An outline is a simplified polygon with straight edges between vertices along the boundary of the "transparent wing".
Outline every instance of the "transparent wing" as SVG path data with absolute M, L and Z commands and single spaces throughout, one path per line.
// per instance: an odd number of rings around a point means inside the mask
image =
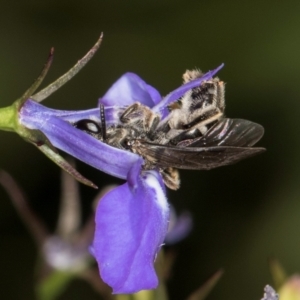
M 143 156 L 149 161 L 154 162 L 159 167 L 172 167 L 180 169 L 208 170 L 213 168 L 233 164 L 241 160 L 255 155 L 264 152 L 265 148 L 237 147 L 224 146 L 208 147 L 175 147 L 152 144 L 142 140 L 137 140 L 132 146 L 133 151 Z
M 234 119 L 224 118 L 217 123 L 207 131 L 207 133 L 203 136 L 190 141 L 190 143 L 183 142 L 185 147 L 200 147 L 223 146 L 248 147 L 252 146 L 260 140 L 264 133 L 264 128 L 260 125 L 256 123 L 246 120 L 240 119 Z

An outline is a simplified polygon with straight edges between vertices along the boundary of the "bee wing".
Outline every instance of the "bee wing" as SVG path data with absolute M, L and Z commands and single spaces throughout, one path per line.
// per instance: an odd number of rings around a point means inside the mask
M 192 147 L 200 147 L 223 146 L 250 147 L 257 143 L 260 140 L 264 133 L 264 128 L 260 125 L 256 123 L 246 120 L 240 119 L 234 119 L 224 118 L 209 129 L 205 135 L 196 139 L 192 140 L 190 144 L 185 146 Z
M 265 148 L 238 147 L 223 146 L 209 147 L 174 147 L 148 143 L 144 140 L 140 140 L 133 146 L 133 150 L 145 157 L 148 161 L 152 161 L 159 167 L 165 168 L 166 167 L 172 167 L 180 169 L 208 170 L 210 169 L 235 163 L 243 159 L 260 153 L 265 151 Z

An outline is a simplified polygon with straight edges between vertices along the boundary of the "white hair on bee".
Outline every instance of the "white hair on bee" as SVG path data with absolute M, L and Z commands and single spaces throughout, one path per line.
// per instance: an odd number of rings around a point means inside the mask
M 199 69 L 195 68 L 197 69 L 189 70 L 185 70 L 187 71 L 183 74 L 182 79 L 183 77 L 183 82 L 184 84 L 201 77 L 203 76 L 203 72 Z
M 170 113 L 167 121 L 171 129 L 192 129 L 196 128 L 202 135 L 206 133 L 212 123 L 218 120 L 223 116 L 225 108 L 225 102 L 224 98 L 225 90 L 225 84 L 216 77 L 203 82 L 198 86 L 188 91 L 177 101 L 168 106 Z M 184 84 L 191 81 L 202 77 L 203 73 L 198 69 L 193 70 L 187 70 L 183 75 Z
M 136 102 L 124 109 L 117 119 L 116 123 L 110 125 L 105 119 L 105 109 L 101 110 L 101 124 L 88 120 L 81 120 L 72 125 L 113 147 L 133 152 L 144 158 L 143 170 L 158 170 L 161 175 L 166 186 L 174 190 L 178 189 L 180 184 L 178 169 L 206 170 L 234 163 L 242 159 L 264 151 L 264 148 L 251 148 L 262 136 L 264 131 L 262 126 L 246 120 L 224 118 L 225 102 L 224 96 L 225 92 L 225 84 L 216 77 L 201 82 L 198 86 L 190 89 L 180 98 L 172 103 L 168 107 L 170 111 L 169 115 L 163 119 L 149 107 L 140 103 Z M 201 70 L 195 69 L 186 71 L 183 75 L 184 84 L 203 76 Z

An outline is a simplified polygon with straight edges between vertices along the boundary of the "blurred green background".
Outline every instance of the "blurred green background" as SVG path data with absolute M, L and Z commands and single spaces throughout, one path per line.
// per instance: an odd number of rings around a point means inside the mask
M 259 145 L 268 148 L 266 153 L 235 165 L 206 172 L 182 171 L 182 187 L 178 192 L 169 192 L 169 199 L 179 211 L 190 210 L 194 217 L 194 230 L 188 238 L 176 247 L 178 255 L 168 287 L 171 299 L 183 299 L 213 272 L 222 266 L 226 272 L 209 299 L 261 299 L 264 285 L 271 282 L 267 263 L 268 257 L 277 257 L 290 273 L 300 271 L 300 155 L 299 123 L 300 115 L 300 85 L 298 81 L 300 70 L 300 2 L 295 0 L 284 1 L 234 0 L 218 1 L 166 0 L 98 1 L 94 0 L 78 1 L 1 1 L 0 12 L 0 107 L 9 105 L 25 91 L 37 76 L 46 59 L 50 47 L 55 46 L 55 59 L 45 84 L 49 83 L 66 71 L 93 45 L 100 33 L 104 31 L 104 41 L 100 50 L 90 63 L 69 83 L 45 102 L 47 106 L 60 109 L 82 109 L 94 107 L 98 99 L 120 75 L 128 71 L 135 72 L 165 95 L 181 83 L 181 75 L 188 68 L 198 67 L 205 71 L 212 69 L 224 62 L 225 66 L 218 76 L 226 82 L 226 113 L 228 117 L 248 119 L 264 125 L 266 133 Z M 60 185 L 60 170 L 35 148 L 14 134 L 0 131 L 0 166 L 14 176 L 27 193 L 31 205 L 50 228 L 54 229 L 57 214 Z M 37 254 L 35 246 L 5 192 L 0 187 L 0 294 L 2 299 L 34 299 L 33 276 Z M 60 299 L 97 299 L 96 293 L 84 282 L 76 281 Z M 81 172 L 100 186 L 117 181 L 79 162 L 78 167 Z M 82 186 L 83 212 L 85 217 L 89 214 L 92 197 L 96 194 L 93 190 Z

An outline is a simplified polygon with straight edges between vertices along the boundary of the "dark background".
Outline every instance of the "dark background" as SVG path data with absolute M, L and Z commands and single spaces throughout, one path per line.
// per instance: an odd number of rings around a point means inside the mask
M 300 177 L 299 152 L 300 86 L 298 82 L 300 67 L 300 1 L 227 0 L 223 1 L 154 0 L 110 1 L 2 1 L 0 8 L 0 107 L 9 105 L 25 91 L 39 73 L 51 46 L 55 46 L 55 61 L 45 83 L 51 82 L 71 67 L 94 44 L 100 33 L 104 31 L 104 41 L 100 50 L 84 70 L 62 89 L 46 100 L 45 105 L 60 109 L 82 109 L 94 107 L 98 99 L 122 73 L 129 71 L 135 72 L 165 95 L 181 84 L 181 75 L 188 68 L 200 67 L 205 72 L 225 62 L 225 68 L 218 74 L 226 83 L 226 116 L 248 119 L 264 125 L 266 133 L 259 145 L 268 148 L 266 153 L 235 165 L 206 172 L 182 172 L 182 187 L 178 192 L 169 192 L 169 199 L 179 211 L 189 209 L 194 217 L 194 229 L 191 235 L 177 247 L 178 256 L 168 288 L 172 299 L 183 299 L 214 271 L 223 266 L 225 274 L 209 299 L 232 299 L 257 300 L 261 298 L 264 285 L 272 282 L 268 270 L 267 259 L 272 256 L 278 257 L 289 273 L 300 271 Z M 58 206 L 60 170 L 36 149 L 15 134 L 0 131 L 0 167 L 11 173 L 25 190 L 32 206 L 46 222 L 50 229 L 54 229 Z M 34 299 L 33 275 L 37 253 L 34 243 L 20 220 L 4 190 L 0 188 L 0 292 L 2 299 Z M 77 281 L 61 299 L 96 299 L 96 295 L 87 284 Z M 100 186 L 117 181 L 79 162 L 78 167 L 81 172 Z M 84 216 L 88 215 L 94 191 L 82 186 Z

